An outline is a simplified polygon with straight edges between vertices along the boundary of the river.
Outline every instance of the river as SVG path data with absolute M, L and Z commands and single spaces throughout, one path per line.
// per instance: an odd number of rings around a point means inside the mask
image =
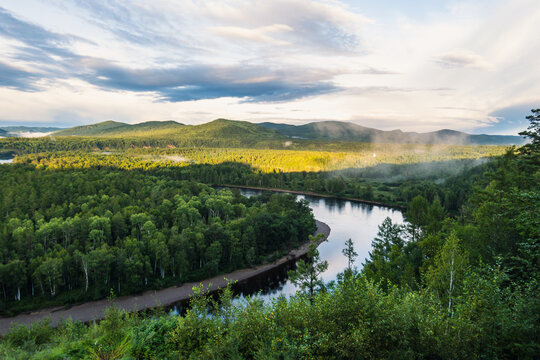
M 0 159 L 0 165 L 3 164 L 8 164 L 13 162 L 13 158 L 9 159 Z
M 347 261 L 342 251 L 345 241 L 351 238 L 358 256 L 354 265 L 360 270 L 371 249 L 371 244 L 378 231 L 378 227 L 386 217 L 390 217 L 395 224 L 404 222 L 402 214 L 399 210 L 351 201 L 313 196 L 297 195 L 297 199 L 303 199 L 307 200 L 315 218 L 329 225 L 331 230 L 329 238 L 318 247 L 321 259 L 328 261 L 328 269 L 321 275 L 325 283 L 337 279 L 337 274 L 343 271 L 347 265 Z M 242 288 L 241 292 L 246 295 L 258 294 L 263 300 L 268 301 L 280 295 L 288 296 L 295 293 L 297 289 L 295 285 L 286 278 L 286 268 L 283 271 L 271 274 L 267 278 Z M 242 194 L 248 197 L 262 193 L 258 190 L 241 189 Z
M 318 247 L 322 260 L 328 261 L 328 268 L 322 275 L 323 281 L 328 282 L 336 279 L 338 273 L 343 271 L 348 263 L 342 253 L 345 241 L 351 237 L 358 256 L 355 264 L 359 269 L 369 255 L 372 240 L 376 236 L 379 226 L 387 216 L 394 222 L 401 223 L 403 219 L 401 212 L 385 207 L 343 200 L 313 196 L 295 195 L 300 199 L 306 199 L 316 218 L 329 226 L 331 230 L 328 239 Z M 295 293 L 297 289 L 287 278 L 287 271 L 295 262 L 284 261 L 282 265 L 265 264 L 255 268 L 242 269 L 228 275 L 227 279 L 240 279 L 234 288 L 239 297 L 235 300 L 241 302 L 244 295 L 254 295 L 267 302 L 281 295 L 288 296 Z M 103 318 L 105 309 L 110 306 L 109 300 L 98 300 L 62 308 L 49 308 L 9 318 L 0 318 L 0 334 L 6 334 L 13 322 L 27 325 L 47 317 L 51 319 L 51 323 L 54 327 L 62 320 L 70 317 L 75 320 L 87 322 Z M 178 312 L 178 307 L 185 305 L 188 298 L 192 293 L 192 288 L 197 282 L 155 291 L 149 290 L 142 294 L 134 294 L 117 298 L 113 301 L 118 307 L 130 311 L 137 311 L 161 305 L 173 309 L 173 314 Z M 204 287 L 213 284 L 213 289 L 225 286 L 227 281 L 221 275 L 202 281 Z M 243 195 L 254 196 L 262 191 L 241 189 Z

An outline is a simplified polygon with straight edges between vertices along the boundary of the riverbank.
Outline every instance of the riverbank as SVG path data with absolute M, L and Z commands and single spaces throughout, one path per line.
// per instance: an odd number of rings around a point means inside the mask
M 308 252 L 310 243 L 306 242 L 298 248 L 290 251 L 289 254 L 271 263 L 261 265 L 251 268 L 240 269 L 230 273 L 220 275 L 198 282 L 187 283 L 181 286 L 170 287 L 166 289 L 147 291 L 139 295 L 130 295 L 117 298 L 112 301 L 115 306 L 129 312 L 135 312 L 162 306 L 166 307 L 189 299 L 193 292 L 192 288 L 201 284 L 212 292 L 225 287 L 229 281 L 246 281 L 261 274 L 272 270 L 303 257 Z M 83 322 L 89 322 L 102 319 L 106 309 L 112 305 L 109 300 L 105 299 L 67 307 L 59 307 L 44 309 L 30 313 L 7 318 L 0 318 L 0 335 L 4 335 L 9 332 L 10 327 L 15 323 L 29 325 L 46 318 L 50 318 L 52 326 L 56 326 L 64 319 L 71 319 Z M 313 235 L 323 234 L 327 239 L 331 231 L 328 225 L 316 219 L 317 229 Z
M 211 186 L 243 189 L 247 189 L 265 191 L 279 192 L 284 193 L 289 193 L 299 195 L 315 196 L 319 197 L 349 201 L 354 202 L 363 203 L 372 205 L 385 207 L 393 209 L 401 210 L 405 210 L 405 207 L 393 204 L 390 204 L 356 198 L 344 197 L 333 195 L 324 194 L 306 191 L 291 190 L 276 188 L 255 187 L 251 186 L 235 185 L 211 185 Z

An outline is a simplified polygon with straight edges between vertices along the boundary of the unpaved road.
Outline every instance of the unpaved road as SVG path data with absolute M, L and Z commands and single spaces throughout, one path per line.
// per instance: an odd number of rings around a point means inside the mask
M 251 268 L 242 269 L 226 274 L 219 275 L 199 282 L 188 283 L 181 286 L 170 287 L 165 289 L 148 291 L 138 295 L 125 296 L 114 299 L 113 303 L 119 308 L 130 312 L 143 310 L 160 306 L 167 306 L 188 299 L 193 294 L 192 287 L 202 284 L 206 289 L 211 283 L 210 292 L 225 287 L 229 280 L 244 281 L 280 266 L 285 263 L 304 256 L 308 252 L 309 243 L 305 243 L 300 248 L 293 250 L 287 255 L 271 263 Z M 0 318 L 0 335 L 5 335 L 13 323 L 29 325 L 45 318 L 50 318 L 52 326 L 56 326 L 64 319 L 70 319 L 86 322 L 103 319 L 105 310 L 112 305 L 108 299 L 88 302 L 70 307 L 63 307 L 49 308 L 8 318 Z M 324 234 L 327 239 L 331 231 L 328 225 L 317 220 L 317 230 L 313 235 Z

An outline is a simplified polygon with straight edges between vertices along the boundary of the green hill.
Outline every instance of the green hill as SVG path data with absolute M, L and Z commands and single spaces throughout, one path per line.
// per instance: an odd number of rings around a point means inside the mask
M 315 122 L 299 126 L 284 124 L 268 123 L 256 124 L 244 121 L 238 121 L 223 119 L 218 119 L 201 125 L 185 125 L 172 121 L 150 121 L 132 125 L 113 121 L 107 121 L 91 125 L 79 126 L 55 132 L 53 136 L 68 136 L 91 137 L 154 139 L 171 140 L 171 144 L 182 146 L 194 146 L 239 147 L 243 146 L 272 147 L 282 147 L 288 140 L 297 139 L 295 146 L 304 148 L 310 144 L 319 142 L 340 144 L 344 142 L 432 144 L 479 145 L 502 145 L 523 144 L 523 139 L 518 136 L 474 135 L 446 129 L 427 133 L 405 132 L 400 130 L 386 131 L 365 127 L 349 122 L 329 121 Z
M 58 131 L 52 134 L 56 136 L 100 136 L 109 134 L 115 130 L 122 129 L 129 127 L 129 125 L 124 123 L 112 121 L 105 121 L 96 124 L 79 126 Z
M 259 125 L 275 130 L 284 135 L 293 138 L 316 140 L 351 141 L 360 142 L 389 143 L 436 144 L 481 145 L 504 145 L 523 144 L 524 140 L 519 136 L 484 135 L 473 135 L 457 131 L 445 129 L 433 132 L 426 133 L 406 132 L 399 130 L 385 131 L 361 126 L 350 122 L 330 121 L 324 121 L 320 122 L 314 122 L 303 125 L 293 125 L 272 123 L 266 122 Z
M 286 139 L 286 137 L 273 130 L 248 122 L 223 119 L 218 119 L 208 123 L 187 127 L 184 134 L 204 138 L 212 137 L 210 138 L 222 137 L 226 138 L 245 137 L 260 140 L 277 140 Z
M 75 127 L 55 132 L 51 135 L 58 136 L 114 136 L 112 137 L 120 136 L 124 137 L 129 136 L 147 136 L 164 135 L 173 133 L 184 127 L 185 125 L 172 121 L 150 121 L 137 124 L 128 124 L 120 122 L 110 121 L 106 121 L 95 124 Z
M 269 141 L 286 141 L 287 137 L 273 130 L 248 122 L 218 119 L 208 123 L 197 125 L 185 125 L 170 121 L 152 121 L 131 125 L 112 121 L 108 121 L 86 126 L 79 126 L 53 133 L 54 136 L 69 136 L 115 138 L 141 138 L 170 140 L 171 144 L 182 146 L 222 146 L 226 147 L 241 146 L 254 146 Z

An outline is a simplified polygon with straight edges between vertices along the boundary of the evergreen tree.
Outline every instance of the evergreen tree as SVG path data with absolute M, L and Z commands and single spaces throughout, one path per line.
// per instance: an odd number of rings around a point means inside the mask
M 325 235 L 320 234 L 318 238 L 314 238 L 310 235 L 310 242 L 309 249 L 306 255 L 306 260 L 302 259 L 298 261 L 296 270 L 287 272 L 290 279 L 295 285 L 299 287 L 302 292 L 307 292 L 310 302 L 313 302 L 315 292 L 324 288 L 324 284 L 319 275 L 328 269 L 328 261 L 321 261 L 319 252 L 317 249 L 318 242 L 320 237 Z

